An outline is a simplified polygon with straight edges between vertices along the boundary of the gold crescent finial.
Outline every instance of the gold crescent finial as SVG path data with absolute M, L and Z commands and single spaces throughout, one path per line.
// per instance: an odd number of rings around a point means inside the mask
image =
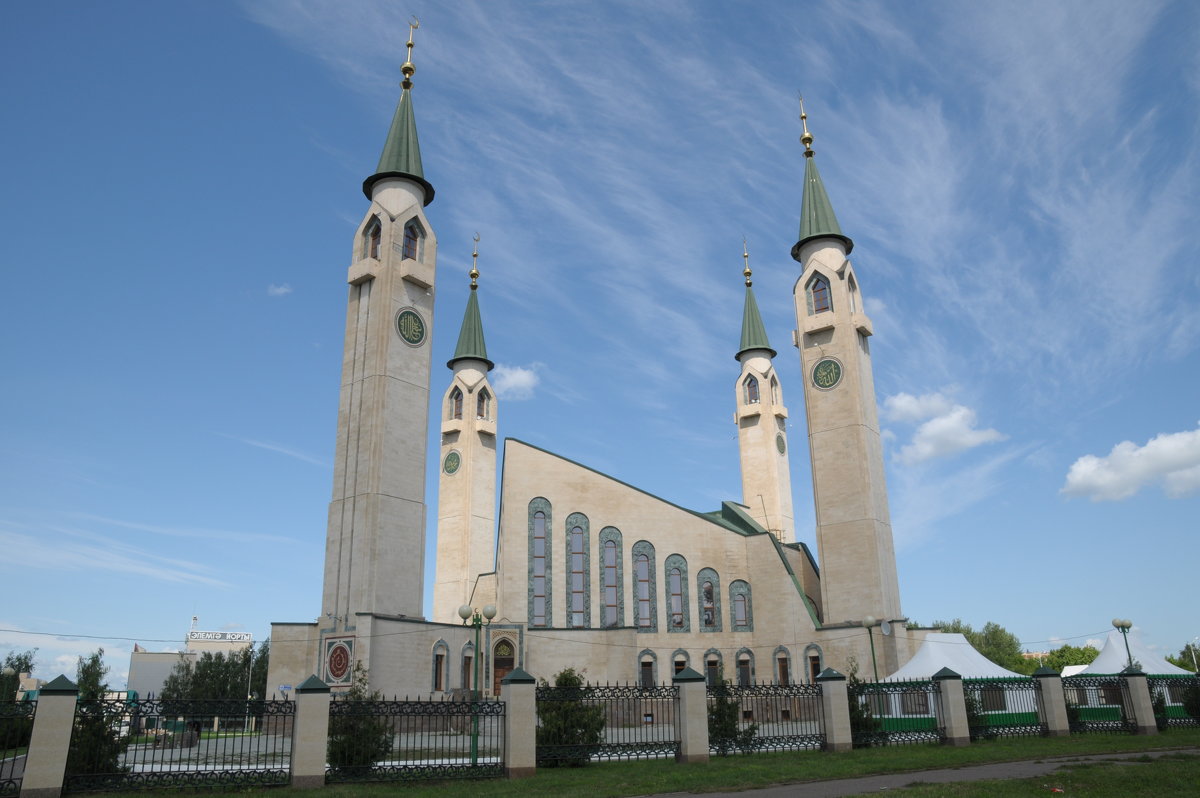
M 804 109 L 802 94 L 799 96 L 800 114 L 800 118 L 803 130 L 800 140 L 805 147 L 805 157 L 811 157 L 814 153 L 811 146 L 814 138 L 807 128 L 807 116 Z
M 478 243 L 480 240 L 480 235 L 476 232 L 473 238 L 475 244 L 473 248 L 472 259 L 472 268 L 469 274 L 471 281 L 471 291 L 477 290 L 477 281 L 479 276 L 479 272 L 477 268 L 478 248 Z
M 743 247 L 744 269 L 743 273 L 745 281 L 745 285 L 749 288 L 752 284 L 751 276 L 753 275 L 749 265 L 749 258 L 746 238 L 743 236 Z
M 414 45 L 413 36 L 414 31 L 419 28 L 419 20 L 415 15 L 411 17 L 409 24 L 410 31 L 408 40 L 406 44 L 407 51 L 406 60 L 401 68 L 404 79 L 401 84 L 404 89 L 411 89 L 412 85 L 412 76 L 415 72 L 415 66 L 412 60 L 412 53 Z

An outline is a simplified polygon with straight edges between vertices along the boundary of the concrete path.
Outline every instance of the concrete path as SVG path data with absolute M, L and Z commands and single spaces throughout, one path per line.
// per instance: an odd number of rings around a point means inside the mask
M 800 783 L 734 792 L 716 793 L 702 793 L 707 798 L 838 798 L 878 793 L 910 786 L 916 783 L 946 783 L 1006 779 L 1018 779 L 1047 776 L 1066 766 L 1082 762 L 1095 762 L 1133 760 L 1144 757 L 1157 758 L 1164 755 L 1183 754 L 1200 754 L 1200 749 L 1193 748 L 1068 757 L 1000 763 L 954 768 Z M 661 794 L 655 798 L 683 798 L 691 793 Z

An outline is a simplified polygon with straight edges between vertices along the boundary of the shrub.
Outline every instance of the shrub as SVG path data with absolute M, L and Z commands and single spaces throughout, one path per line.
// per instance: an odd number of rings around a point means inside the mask
M 719 684 L 712 687 L 711 692 L 713 699 L 709 704 L 707 714 L 710 749 L 725 757 L 732 751 L 746 751 L 752 749 L 759 724 L 753 723 L 740 730 L 740 703 L 731 696 L 730 683 L 726 680 L 721 679 Z
M 602 742 L 605 720 L 603 707 L 586 705 L 583 701 L 585 690 L 582 674 L 569 667 L 555 675 L 554 687 L 561 689 L 555 700 L 537 702 L 538 727 L 536 731 L 537 767 L 551 767 L 562 765 L 577 767 L 585 765 Z M 541 685 L 548 686 L 544 679 Z
M 382 700 L 380 694 L 369 690 L 367 672 L 360 662 L 356 662 L 351 689 L 338 702 L 358 702 L 350 714 L 331 714 L 329 727 L 328 760 L 331 772 L 342 778 L 363 778 L 369 775 L 373 765 L 392 752 L 394 737 L 388 719 L 371 713 L 368 703 Z
M 847 688 L 849 701 L 849 712 L 853 746 L 857 748 L 870 747 L 882 741 L 882 731 L 880 722 L 875 718 L 870 703 L 870 695 L 867 685 L 858 675 L 858 665 L 855 657 L 849 657 L 848 662 Z

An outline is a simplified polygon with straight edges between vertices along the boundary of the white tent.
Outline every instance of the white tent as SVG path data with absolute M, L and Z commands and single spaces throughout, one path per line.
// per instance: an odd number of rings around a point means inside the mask
M 948 633 L 932 632 L 927 634 L 921 646 L 911 660 L 884 680 L 889 682 L 927 680 L 943 668 L 948 668 L 965 679 L 980 678 L 1027 678 L 1020 674 L 1006 669 L 992 662 L 975 650 L 961 633 Z
M 1079 671 L 1079 675 L 1117 674 L 1129 665 L 1129 654 L 1140 665 L 1143 672 L 1150 675 L 1190 675 L 1190 672 L 1171 664 L 1143 643 L 1140 634 L 1137 630 L 1131 630 L 1128 634 L 1129 653 L 1127 653 L 1121 633 L 1114 629 L 1108 633 L 1107 640 L 1095 660 L 1083 670 Z

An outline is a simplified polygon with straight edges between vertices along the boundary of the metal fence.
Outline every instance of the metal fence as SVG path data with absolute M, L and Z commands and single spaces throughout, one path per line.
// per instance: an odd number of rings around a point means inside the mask
M 679 690 L 676 686 L 589 685 L 580 687 L 537 686 L 536 691 L 537 735 L 537 766 L 550 767 L 562 764 L 582 764 L 592 760 L 628 760 L 673 756 L 678 753 L 680 739 L 676 706 Z
M 291 730 L 295 704 L 287 701 L 261 700 L 211 700 L 103 699 L 78 701 L 67 763 L 64 792 L 127 790 L 168 787 L 228 787 L 286 785 L 290 778 Z
M 940 743 L 946 738 L 938 686 L 932 681 L 889 683 L 860 683 L 850 687 L 850 711 L 853 746 L 859 748 L 893 744 Z
M 1049 728 L 1039 706 L 1039 695 L 1040 683 L 1031 678 L 998 678 L 994 679 L 964 679 L 962 684 L 971 740 L 990 739 L 1005 736 L 1044 736 Z
M 726 754 L 734 751 L 802 749 L 820 749 L 825 741 L 821 686 L 801 684 L 787 685 L 772 684 L 736 685 L 708 685 L 710 753 Z
M 25 762 L 25 757 L 30 741 L 36 708 L 36 701 L 17 702 L 13 701 L 0 702 L 0 798 L 19 795 Z
M 1136 722 L 1126 680 L 1119 676 L 1073 676 L 1062 679 L 1071 733 L 1136 733 Z
M 1148 685 L 1155 711 L 1156 721 L 1160 728 L 1200 726 L 1200 678 L 1192 676 L 1156 676 L 1148 678 Z
M 505 704 L 496 700 L 342 700 L 331 701 L 326 782 L 350 782 L 495 777 L 503 775 L 504 726 Z

